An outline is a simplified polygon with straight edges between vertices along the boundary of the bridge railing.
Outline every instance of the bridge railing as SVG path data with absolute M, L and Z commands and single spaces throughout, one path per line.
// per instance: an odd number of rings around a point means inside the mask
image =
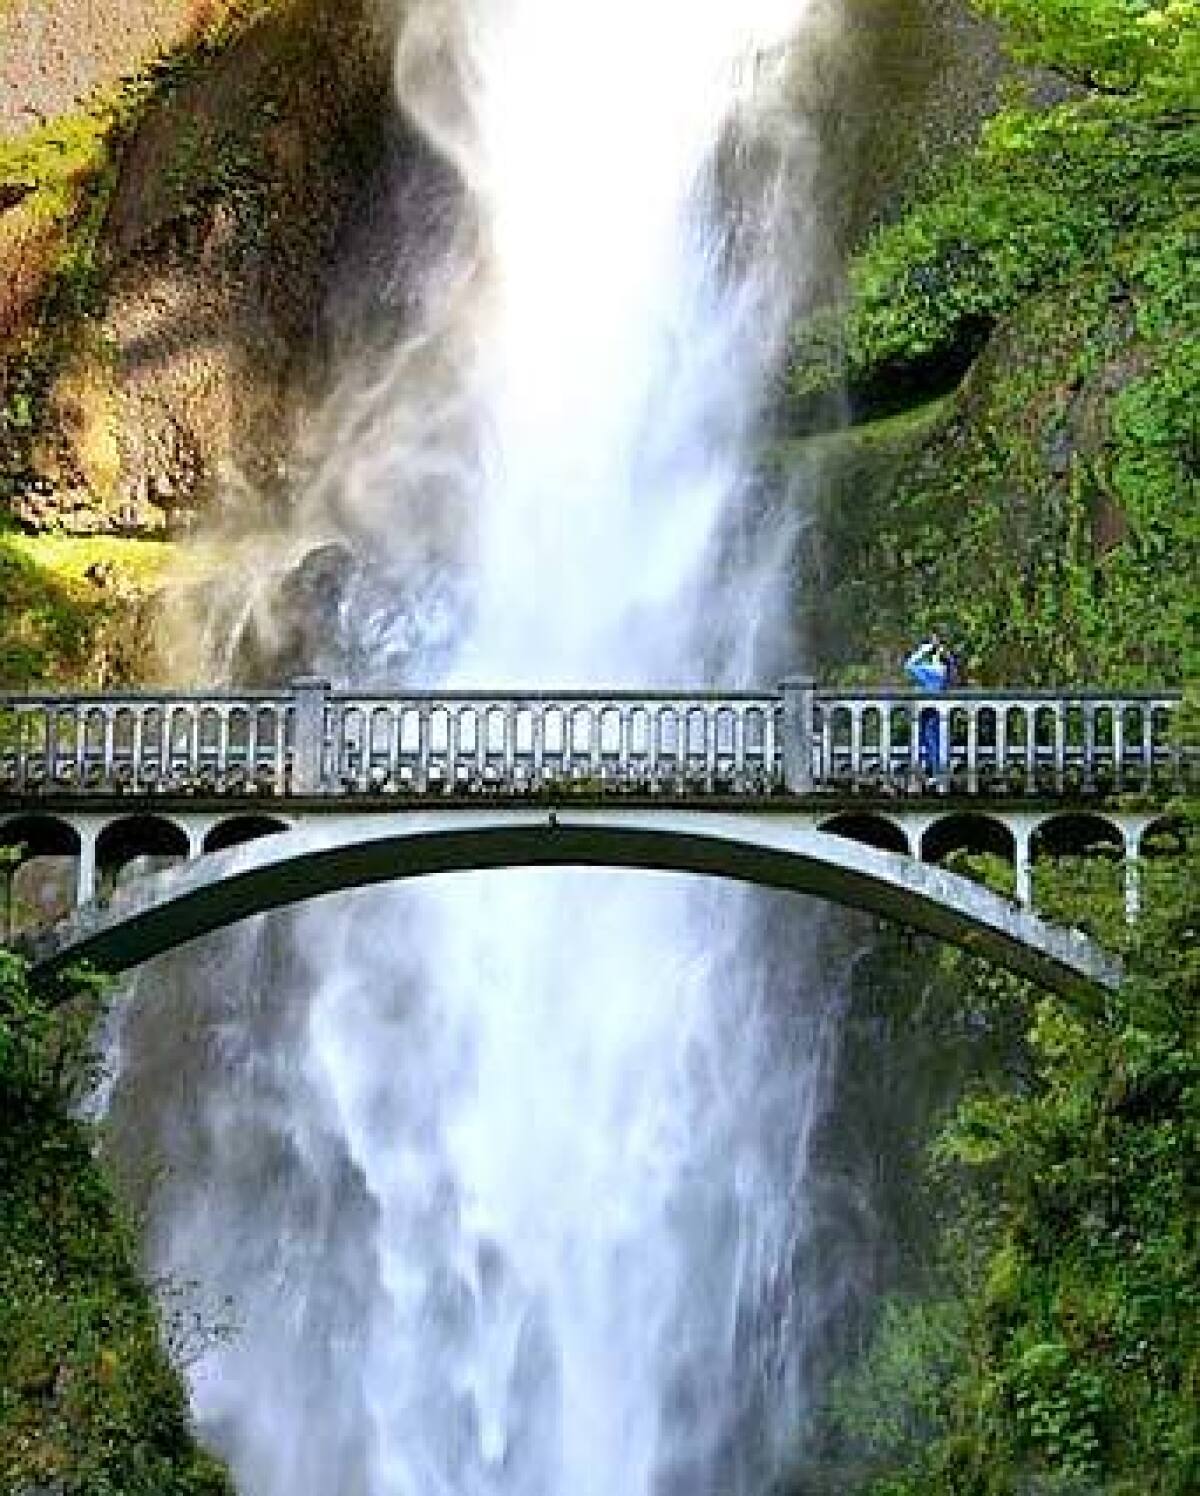
M 523 793 L 561 784 L 603 790 L 675 791 L 682 793 L 769 794 L 780 785 L 782 700 L 772 694 L 563 693 L 502 696 L 472 693 L 396 699 L 382 696 L 336 695 L 331 700 L 325 783 L 344 791 L 410 790 L 419 793 L 479 789 Z
M 1120 695 L 958 691 L 929 696 L 819 691 L 814 702 L 814 779 L 823 787 L 903 789 L 916 782 L 963 794 L 1096 794 L 1181 784 L 1195 766 L 1195 750 L 1183 748 L 1174 735 L 1181 697 L 1169 692 Z
M 77 794 L 231 792 L 245 790 L 278 795 L 288 793 L 295 745 L 295 703 L 292 691 L 280 691 L 196 696 L 127 694 L 68 697 L 0 696 L 0 793 L 22 797 L 58 792 Z
M 754 796 L 814 792 L 923 794 L 934 788 L 964 794 L 1094 794 L 1179 785 L 1195 768 L 1196 749 L 1179 747 L 1174 731 L 1181 698 L 1171 693 L 952 692 L 930 697 L 903 692 L 817 690 L 810 682 L 790 680 L 775 692 L 358 693 L 333 691 L 322 681 L 306 680 L 272 692 L 84 696 L 0 696 L 0 796 L 21 800 L 49 795 L 257 794 L 266 796 L 429 795 L 478 792 L 524 795 L 559 785 L 587 791 Z

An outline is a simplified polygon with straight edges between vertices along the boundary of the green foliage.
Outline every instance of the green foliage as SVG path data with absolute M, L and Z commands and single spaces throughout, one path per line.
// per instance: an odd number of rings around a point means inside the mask
M 135 1246 L 94 1160 L 88 1129 L 68 1112 L 93 1063 L 90 1042 L 103 989 L 83 973 L 74 974 L 54 1005 L 30 988 L 22 961 L 0 949 L 0 1196 L 5 1201 L 0 1223 L 0 1489 L 18 1496 L 52 1490 L 64 1496 L 230 1496 L 231 1488 L 222 1468 L 192 1443 L 183 1392 L 161 1349 L 155 1315 L 132 1268 Z
M 900 410 L 957 387 L 931 423 L 912 428 L 903 451 L 874 466 L 858 460 L 853 432 L 833 462 L 834 488 L 849 490 L 823 519 L 823 549 L 813 570 L 823 598 L 811 643 L 834 668 L 875 679 L 894 671 L 906 640 L 935 626 L 957 640 L 973 683 L 1099 681 L 1134 686 L 1193 678 L 1200 672 L 1200 515 L 1196 410 L 1200 397 L 1200 124 L 1194 108 L 1200 65 L 1196 0 L 1154 4 L 1123 0 L 988 0 L 980 6 L 1005 24 L 1022 60 L 1068 73 L 1089 88 L 1046 110 L 1014 104 L 991 120 L 980 143 L 898 221 L 878 230 L 851 267 L 847 306 L 820 313 L 798 329 L 788 376 L 793 422 L 819 421 L 843 375 L 858 413 Z
M 1103 266 L 1081 275 L 1068 287 L 1028 303 L 995 340 L 962 391 L 954 417 L 899 476 L 856 568 L 874 577 L 886 605 L 871 616 L 876 649 L 898 616 L 910 619 L 910 630 L 941 623 L 966 643 L 972 677 L 978 681 L 1091 679 L 1137 684 L 1186 678 L 1200 669 L 1200 612 L 1193 580 L 1200 567 L 1200 505 L 1196 504 L 1194 411 L 1200 396 L 1200 304 L 1195 267 L 1200 238 L 1189 220 L 1167 232 L 1118 240 Z
M 170 549 L 167 545 L 111 540 L 78 541 L 36 540 L 7 532 L 0 526 L 0 596 L 3 600 L 3 629 L 0 633 L 0 688 L 24 689 L 36 684 L 60 684 L 66 688 L 126 682 L 140 662 L 143 648 L 141 610 L 146 591 Z M 87 578 L 87 569 L 98 566 L 108 581 L 102 588 Z
M 942 1231 L 937 1273 L 926 1294 L 888 1303 L 867 1349 L 831 1397 L 822 1436 L 839 1444 L 852 1477 L 840 1486 L 878 1496 L 1008 1496 L 1012 1491 L 1087 1496 L 1186 1496 L 1200 1481 L 1200 1245 L 1195 1225 L 1200 1149 L 1200 938 L 1193 892 L 1200 865 L 1200 808 L 1191 807 L 1182 856 L 1154 867 L 1155 896 L 1126 948 L 1127 979 L 1098 1012 L 1068 1006 L 955 956 L 961 1004 L 977 1018 L 1004 1003 L 1027 1016 L 1024 1042 L 1008 1064 L 983 1075 L 941 1129 L 933 1154 L 927 1203 Z
M 1032 293 L 1060 285 L 1082 266 L 1102 262 L 1132 226 L 1163 227 L 1187 210 L 1200 164 L 1200 127 L 1158 116 L 1142 101 L 1126 104 L 1087 100 L 1040 114 L 1023 109 L 1006 110 L 991 121 L 978 150 L 959 163 L 939 193 L 918 203 L 899 223 L 880 229 L 851 268 L 848 314 L 827 312 L 798 329 L 788 377 L 793 400 L 806 401 L 836 382 L 844 371 L 853 389 L 913 377 L 907 371 L 940 364 L 976 347 L 994 323 Z
M 1105 92 L 1144 92 L 1165 103 L 1195 103 L 1200 92 L 1200 4 L 1195 0 L 973 0 L 976 8 L 1007 26 L 1014 52 L 1024 62 L 1055 69 L 1080 86 Z

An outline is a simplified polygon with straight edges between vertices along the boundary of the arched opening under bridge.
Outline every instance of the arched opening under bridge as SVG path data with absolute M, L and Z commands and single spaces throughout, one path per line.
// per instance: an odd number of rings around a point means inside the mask
M 904 854 L 911 853 L 908 837 L 904 830 L 894 822 L 882 815 L 865 812 L 848 812 L 833 817 L 820 823 L 820 831 L 843 837 L 863 845 Z
M 962 866 L 962 857 L 988 858 L 1006 865 L 1008 870 L 1005 892 L 1014 894 L 1016 875 L 1016 841 L 1011 829 L 998 819 L 981 813 L 966 812 L 951 814 L 938 819 L 925 829 L 921 842 L 921 856 L 924 861 L 937 866 L 948 866 L 967 875 L 983 879 Z
M 257 814 L 233 816 L 219 822 L 210 829 L 204 837 L 202 849 L 205 854 L 218 852 L 288 830 L 287 823 L 278 817 Z
M 1050 816 L 1038 825 L 1030 840 L 1033 895 L 1038 907 L 1055 908 L 1055 900 L 1066 894 L 1073 900 L 1095 900 L 1100 907 L 1118 908 L 1126 899 L 1126 870 L 1124 864 L 1128 850 L 1122 828 L 1101 814 L 1070 810 Z
M 0 938 L 9 940 L 31 929 L 47 925 L 68 916 L 75 902 L 81 852 L 80 836 L 73 826 L 53 815 L 40 814 L 8 818 L 0 826 Z
M 163 871 L 188 859 L 190 842 L 185 831 L 171 819 L 158 815 L 132 815 L 115 820 L 104 827 L 96 841 L 96 871 L 98 888 L 105 894 L 125 884 L 129 879 Z

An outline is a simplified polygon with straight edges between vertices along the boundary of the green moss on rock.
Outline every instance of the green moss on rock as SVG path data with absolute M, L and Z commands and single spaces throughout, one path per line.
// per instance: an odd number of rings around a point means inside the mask
M 1132 685 L 1178 681 L 1200 670 L 1200 616 L 1194 583 L 1200 571 L 1200 509 L 1197 504 L 1195 411 L 1200 395 L 1200 334 L 1196 222 L 1186 219 L 1164 234 L 1140 233 L 1118 240 L 1105 264 L 1081 273 L 1068 287 L 1030 302 L 1001 324 L 943 421 L 894 474 L 867 492 L 871 515 L 858 527 L 862 544 L 841 559 L 845 577 L 869 583 L 872 601 L 860 638 L 869 663 L 880 667 L 895 654 L 896 640 L 939 626 L 966 645 L 968 668 L 976 681 L 1042 683 L 1092 680 Z

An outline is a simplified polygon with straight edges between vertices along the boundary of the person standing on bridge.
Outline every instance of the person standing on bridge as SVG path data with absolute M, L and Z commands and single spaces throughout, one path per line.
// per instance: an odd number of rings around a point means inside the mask
M 954 683 L 951 673 L 951 657 L 936 633 L 932 633 L 929 638 L 917 646 L 904 662 L 904 670 L 923 692 L 941 693 Z M 926 707 L 921 710 L 918 724 L 920 761 L 927 775 L 936 775 L 942 771 L 942 752 L 940 711 L 934 707 Z

